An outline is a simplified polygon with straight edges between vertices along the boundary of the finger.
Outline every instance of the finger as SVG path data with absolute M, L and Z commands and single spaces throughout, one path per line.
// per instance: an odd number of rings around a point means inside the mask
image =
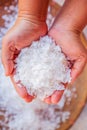
M 12 82 L 16 90 L 20 97 L 24 98 L 28 103 L 29 101 L 33 100 L 33 96 L 29 95 L 27 92 L 26 88 L 22 86 L 20 87 L 21 84 L 16 84 L 16 82 L 14 80 L 13 76 L 10 76 Z
M 57 104 L 60 100 L 63 94 L 64 90 L 59 90 L 61 91 L 56 90 L 58 91 L 55 91 L 51 97 L 51 101 L 53 104 Z
M 31 101 L 35 98 L 33 97 L 28 94 L 24 100 L 27 102 L 33 102 Z
M 13 71 L 14 65 L 13 61 L 15 48 L 13 44 L 14 43 L 6 44 L 8 43 L 3 43 L 2 46 L 2 62 L 4 66 L 5 70 L 5 74 L 8 76 L 11 75 L 12 71 Z
M 50 104 L 51 104 L 51 96 L 50 96 L 44 99 L 44 101 L 45 103 Z
M 86 57 L 80 57 L 80 58 L 76 60 L 71 70 L 71 74 L 72 80 L 71 82 L 74 82 L 75 80 L 83 70 L 87 62 L 87 61 Z

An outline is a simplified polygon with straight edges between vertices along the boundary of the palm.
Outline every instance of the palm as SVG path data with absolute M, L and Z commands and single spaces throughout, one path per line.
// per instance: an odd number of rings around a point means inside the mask
M 71 31 L 68 31 L 63 29 L 63 32 L 61 28 L 61 32 L 60 33 L 57 29 L 53 28 L 53 29 L 49 31 L 49 36 L 51 36 L 62 49 L 62 50 L 65 54 L 70 60 L 71 61 L 73 62 L 73 65 L 71 69 L 71 73 L 72 81 L 74 81 L 81 72 L 83 69 L 86 63 L 87 57 L 86 49 L 85 49 L 80 40 L 80 39 L 79 35 Z M 63 93 L 63 91 L 55 91 L 53 95 L 46 99 L 45 100 L 46 102 L 51 103 L 57 103 L 60 99 Z

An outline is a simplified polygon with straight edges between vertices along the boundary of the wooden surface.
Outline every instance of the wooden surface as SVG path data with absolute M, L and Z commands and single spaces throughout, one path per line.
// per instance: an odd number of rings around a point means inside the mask
M 70 126 L 74 124 L 75 121 L 79 115 L 82 109 L 85 104 L 85 103 L 87 96 L 87 66 L 86 66 L 83 72 L 76 81 L 74 85 L 75 85 L 77 89 L 77 93 L 78 97 L 75 99 L 73 99 L 70 106 L 65 105 L 64 110 L 67 110 L 71 112 L 71 116 L 70 116 L 69 120 L 68 120 L 64 123 L 62 123 L 60 128 L 56 130 L 68 130 Z M 55 16 L 60 7 L 56 4 L 52 2 L 50 4 L 52 8 L 51 13 L 54 17 Z M 5 0 L 1 1 L 0 2 L 0 13 L 6 13 L 7 12 L 3 12 L 3 7 L 5 3 L 2 1 L 7 1 Z M 82 41 L 85 46 L 87 46 L 87 42 L 84 37 L 82 33 L 81 37 Z M 5 4 L 9 5 L 10 3 L 11 5 L 12 0 L 9 0 L 9 4 L 8 3 L 8 2 Z M 0 24 L 0 26 L 3 25 L 3 21 L 1 19 Z M 71 85 L 70 88 L 72 87 Z M 0 15 L 1 18 L 1 14 Z

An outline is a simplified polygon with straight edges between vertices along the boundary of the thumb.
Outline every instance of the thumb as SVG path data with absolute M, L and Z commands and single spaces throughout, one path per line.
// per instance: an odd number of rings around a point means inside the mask
M 4 42 L 2 44 L 2 61 L 5 71 L 6 76 L 10 76 L 13 70 L 14 66 L 14 62 L 13 61 L 15 48 L 13 43 L 11 42 L 6 42 L 8 43 Z
M 84 56 L 80 56 L 74 63 L 73 68 L 72 66 L 71 72 L 72 82 L 76 81 L 75 80 L 83 70 L 87 62 L 87 56 L 85 54 Z

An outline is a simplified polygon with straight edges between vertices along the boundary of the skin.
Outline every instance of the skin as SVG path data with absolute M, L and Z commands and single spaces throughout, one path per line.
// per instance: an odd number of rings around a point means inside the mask
M 57 16 L 51 28 L 48 33 L 48 35 L 55 39 L 56 43 L 61 46 L 62 50 L 68 58 L 72 61 L 73 61 L 73 65 L 71 69 L 71 75 L 72 79 L 71 83 L 73 83 L 75 80 L 80 74 L 83 70 L 87 62 L 87 51 L 84 47 L 81 41 L 80 36 L 81 33 L 84 27 L 86 26 L 87 22 L 87 0 L 66 0 L 63 6 Z M 48 97 L 49 103 L 57 103 L 59 101 L 59 97 L 57 93 L 57 96 L 54 95 L 49 98 Z M 60 97 L 62 96 L 63 92 L 60 92 Z
M 11 77 L 11 79 L 14 85 L 16 90 L 22 98 L 23 98 L 28 102 L 32 101 L 35 98 L 28 94 L 24 86 L 20 89 L 18 86 L 19 83 L 15 83 L 13 76 L 14 74 L 14 61 L 13 63 L 14 58 L 18 55 L 21 49 L 25 47 L 30 45 L 33 40 L 37 40 L 40 36 L 44 36 L 47 33 L 46 18 L 47 9 L 49 0 L 44 1 L 44 0 L 19 0 L 19 8 L 18 17 L 15 24 L 7 33 L 3 39 L 2 50 L 2 60 L 5 70 L 6 75 Z M 62 50 L 65 54 L 67 56 L 68 56 L 71 61 L 73 61 L 72 71 L 71 72 L 72 82 L 75 80 L 82 71 L 87 61 L 87 54 L 86 50 L 82 44 L 80 38 L 80 33 L 87 23 L 87 0 L 66 0 L 63 6 L 57 16 L 54 23 L 50 30 L 49 29 L 48 35 L 55 39 L 56 43 L 61 46 Z M 60 99 L 64 91 L 55 91 L 52 95 L 44 100 L 46 103 L 51 104 L 56 104 Z
M 28 94 L 24 86 L 20 84 L 21 83 L 16 83 L 14 80 L 13 75 L 14 77 L 14 60 L 20 52 L 22 48 L 26 47 L 30 45 L 32 41 L 37 40 L 38 40 L 40 36 L 44 36 L 47 32 L 46 18 L 48 3 L 50 1 L 46 0 L 44 3 L 44 0 L 40 1 L 42 0 L 19 0 L 19 6 L 18 17 L 16 21 L 14 26 L 10 29 L 4 37 L 2 41 L 2 62 L 4 66 L 5 70 L 5 72 L 6 76 L 10 76 L 14 86 L 19 95 L 26 101 L 29 102 L 33 100 L 35 98 Z M 19 85 L 19 84 L 23 87 L 22 88 L 18 87 Z M 43 8 L 41 8 L 41 6 L 43 3 Z M 35 4 L 35 2 L 37 3 L 39 4 Z

